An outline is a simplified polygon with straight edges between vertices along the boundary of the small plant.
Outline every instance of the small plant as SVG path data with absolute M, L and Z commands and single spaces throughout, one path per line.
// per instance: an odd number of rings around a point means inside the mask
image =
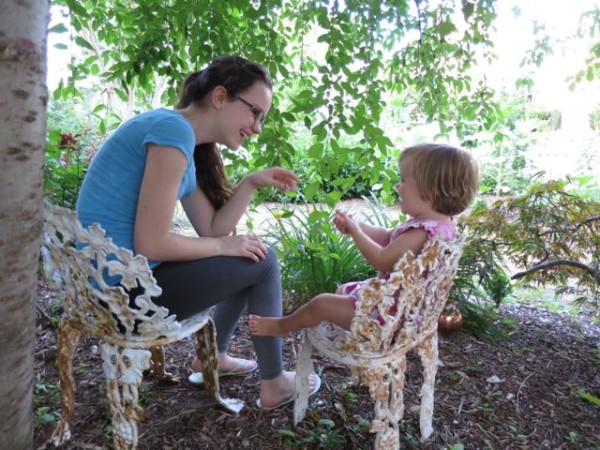
M 56 424 L 60 418 L 60 413 L 48 406 L 41 406 L 34 409 L 34 426 L 47 425 L 52 426 Z
M 367 434 L 370 428 L 370 421 L 360 416 L 357 415 L 353 417 L 356 419 L 356 423 L 350 424 L 349 428 L 351 432 L 357 435 L 362 435 Z
M 144 407 L 148 406 L 151 402 L 152 398 L 152 392 L 148 385 L 144 383 L 141 383 L 138 388 L 139 402 L 140 406 Z
M 460 381 L 462 378 L 459 374 L 453 371 L 452 372 L 448 372 L 447 376 L 448 380 L 452 383 L 456 383 Z
M 513 318 L 509 317 L 504 317 L 502 320 L 502 325 L 506 328 L 507 328 L 509 332 L 513 332 L 517 330 L 518 329 L 516 321 Z
M 359 396 L 351 389 L 346 385 L 344 385 L 341 390 L 341 393 L 344 399 L 344 401 L 347 405 L 352 406 L 356 405 L 358 402 Z
M 42 374 L 38 372 L 35 375 L 35 380 L 33 394 L 34 418 L 34 425 L 54 425 L 60 418 L 60 413 L 52 406 L 58 404 L 60 392 L 58 386 L 53 384 L 48 384 L 44 382 Z
M 524 444 L 526 443 L 527 437 L 519 432 L 517 427 L 514 425 L 509 425 L 509 432 L 512 439 L 520 443 L 520 444 Z
M 327 419 L 319 419 L 312 429 L 301 428 L 295 431 L 288 427 L 278 431 L 283 435 L 283 442 L 284 448 L 307 448 L 307 444 L 318 445 L 318 448 L 333 449 L 341 449 L 346 448 L 347 441 L 341 434 L 334 421 Z
M 44 174 L 44 195 L 51 203 L 69 208 L 74 209 L 84 177 L 95 150 L 87 149 L 80 134 L 63 133 L 57 129 L 49 131 L 46 146 Z
M 418 437 L 408 432 L 406 432 L 401 436 L 401 440 L 403 444 L 405 443 L 413 448 L 420 448 L 420 441 Z M 405 420 L 400 423 L 405 424 Z
M 574 392 L 580 397 L 597 406 L 598 407 L 600 407 L 600 398 L 586 392 L 582 390 L 578 390 Z
M 265 239 L 277 252 L 280 260 L 283 288 L 301 303 L 322 292 L 335 292 L 339 284 L 354 280 L 364 279 L 374 275 L 375 271 L 362 256 L 349 236 L 340 234 L 332 225 L 332 213 L 307 205 L 302 209 L 296 209 L 296 212 L 272 212 L 274 220 L 270 222 Z
M 464 448 L 463 444 L 459 443 L 455 443 L 457 444 L 453 444 L 448 447 L 448 450 L 464 450 Z
M 81 375 L 83 377 L 87 377 L 89 374 L 90 373 L 85 361 L 81 360 L 80 360 L 77 365 L 76 368 L 77 373 Z

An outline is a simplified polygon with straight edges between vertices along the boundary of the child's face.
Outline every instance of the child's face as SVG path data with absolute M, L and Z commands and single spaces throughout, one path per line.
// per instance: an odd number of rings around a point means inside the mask
M 400 181 L 397 186 L 397 190 L 399 195 L 401 209 L 403 213 L 412 217 L 417 217 L 422 214 L 429 213 L 432 209 L 431 202 L 422 198 L 416 180 L 413 175 L 410 164 L 403 164 L 400 169 Z

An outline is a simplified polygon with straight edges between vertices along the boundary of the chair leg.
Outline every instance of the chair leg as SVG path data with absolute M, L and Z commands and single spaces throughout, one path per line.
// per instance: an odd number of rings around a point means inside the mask
M 432 422 L 434 402 L 434 389 L 438 360 L 438 340 L 437 333 L 433 333 L 430 338 L 426 339 L 418 348 L 418 352 L 422 362 L 424 370 L 424 381 L 421 390 L 420 424 L 421 438 L 423 440 L 427 439 L 433 432 Z
M 406 356 L 404 353 L 400 358 L 390 363 L 392 370 L 392 378 L 390 402 L 390 408 L 392 415 L 392 421 L 397 424 L 398 424 L 403 417 L 405 409 L 403 392 L 405 383 L 405 375 L 407 364 Z
M 313 365 L 312 358 L 313 346 L 306 334 L 304 331 L 301 348 L 296 365 L 296 376 L 295 380 L 296 386 L 296 398 L 294 402 L 294 426 L 301 422 L 304 418 L 306 414 L 310 389 L 310 375 L 313 371 Z
M 163 346 L 154 346 L 150 348 L 151 353 L 150 368 L 151 374 L 157 378 L 160 382 L 169 383 L 179 383 L 180 381 L 179 377 L 174 376 L 173 374 L 165 370 L 165 354 Z
M 237 414 L 244 406 L 243 400 L 239 399 L 223 398 L 220 394 L 220 390 L 218 372 L 218 353 L 216 339 L 216 331 L 213 321 L 209 320 L 205 326 L 196 332 L 198 341 L 197 350 L 197 356 L 201 364 L 201 369 L 203 374 L 204 384 L 214 402 L 225 409 Z
M 369 388 L 371 397 L 374 402 L 374 418 L 371 423 L 370 432 L 376 433 L 374 449 L 378 450 L 399 449 L 400 445 L 399 421 L 403 416 L 404 411 L 403 394 L 406 364 L 406 358 L 403 354 L 398 360 L 378 366 L 361 370 L 361 379 Z
M 59 325 L 57 335 L 57 366 L 59 374 L 60 393 L 61 397 L 61 418 L 56 427 L 50 440 L 52 444 L 56 447 L 60 446 L 71 438 L 71 431 L 70 424 L 74 414 L 75 402 L 74 397 L 75 393 L 74 380 L 72 375 L 73 359 L 75 349 L 79 341 L 81 333 L 67 324 L 63 318 Z
M 123 348 L 103 342 L 102 349 L 103 367 L 106 379 L 106 396 L 109 409 L 111 413 L 113 432 L 113 442 L 116 450 L 132 450 L 137 448 L 138 436 L 137 422 L 143 419 L 143 410 L 138 401 L 138 389 L 143 377 L 143 371 L 149 369 L 150 365 L 151 352 L 145 349 L 139 349 Z

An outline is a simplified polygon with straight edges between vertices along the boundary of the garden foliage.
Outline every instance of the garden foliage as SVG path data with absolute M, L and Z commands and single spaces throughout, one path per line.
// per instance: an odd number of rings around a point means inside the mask
M 238 54 L 264 64 L 273 76 L 275 83 L 274 103 L 264 130 L 254 143 L 248 145 L 249 155 L 224 151 L 225 155 L 240 172 L 273 165 L 293 167 L 300 157 L 308 162 L 306 166 L 317 174 L 301 187 L 302 201 L 318 200 L 328 180 L 336 180 L 335 191 L 321 199 L 331 206 L 355 185 L 362 183 L 378 188 L 384 201 L 393 199 L 395 167 L 385 162 L 396 146 L 381 125 L 382 114 L 390 100 L 401 95 L 422 122 L 437 122 L 443 136 L 454 132 L 461 140 L 466 132 L 486 130 L 495 136 L 501 123 L 493 93 L 472 70 L 478 62 L 490 59 L 492 43 L 489 36 L 496 13 L 493 0 L 448 2 L 275 0 L 250 2 L 238 0 L 224 2 L 213 0 L 57 0 L 54 4 L 68 8 L 68 23 L 55 26 L 52 32 L 68 32 L 81 53 L 73 58 L 71 77 L 54 93 L 57 99 L 81 95 L 92 81 L 103 94 L 92 111 L 99 121 L 98 131 L 102 134 L 131 114 L 147 108 L 174 104 L 184 75 L 203 66 L 216 57 L 225 54 Z M 361 171 L 346 170 L 347 163 Z M 299 142 L 298 135 L 307 137 Z
M 600 313 L 600 201 L 585 195 L 585 187 L 592 184 L 592 180 L 588 178 L 575 180 L 561 180 L 546 182 L 535 182 L 522 194 L 501 198 L 488 205 L 482 202 L 463 221 L 472 239 L 472 245 L 480 256 L 489 261 L 481 267 L 486 267 L 494 281 L 490 293 L 497 292 L 501 301 L 504 276 L 496 277 L 494 273 L 509 266 L 513 268 L 511 278 L 527 285 L 545 285 L 562 286 L 556 290 L 556 294 L 573 293 L 579 301 L 593 304 Z
M 303 301 L 320 292 L 333 292 L 337 284 L 372 274 L 350 241 L 331 228 L 329 209 L 340 200 L 374 191 L 383 203 L 394 201 L 398 151 L 405 144 L 383 123 L 393 114 L 394 126 L 409 129 L 415 124 L 435 123 L 443 137 L 453 137 L 470 149 L 489 143 L 496 161 L 484 167 L 482 191 L 502 197 L 490 205 L 480 203 L 463 222 L 470 237 L 452 294 L 464 310 L 484 312 L 487 300 L 496 305 L 511 292 L 510 274 L 521 282 L 537 284 L 555 283 L 580 292 L 583 298 L 598 300 L 598 202 L 578 194 L 567 181 L 531 185 L 524 167 L 528 141 L 515 125 L 524 117 L 523 102 L 500 101 L 472 68 L 493 58 L 490 34 L 496 14 L 493 0 L 450 2 L 367 1 L 246 0 L 56 0 L 53 5 L 66 7 L 65 23 L 55 26 L 50 32 L 69 33 L 78 50 L 72 58 L 70 77 L 53 94 L 58 103 L 95 92 L 89 108 L 97 133 L 103 135 L 129 116 L 152 107 L 174 105 L 184 75 L 225 54 L 238 54 L 264 64 L 275 78 L 274 102 L 263 132 L 241 152 L 222 151 L 235 182 L 249 171 L 274 165 L 293 168 L 304 179 L 296 196 L 265 190 L 260 199 L 302 202 L 322 201 L 329 207 L 306 208 L 304 213 L 274 217 L 269 238 L 281 256 L 284 288 Z M 64 114 L 48 135 L 45 190 L 53 202 L 73 208 L 83 175 L 96 144 L 87 124 L 71 128 Z M 598 44 L 591 49 L 585 68 L 574 77 L 573 83 L 598 79 Z M 552 48 L 542 36 L 527 59 L 537 65 Z M 597 9 L 584 16 L 581 33 L 595 34 L 600 23 Z M 375 214 L 381 225 L 391 226 L 390 219 Z M 523 79 L 521 88 L 530 88 L 530 80 Z

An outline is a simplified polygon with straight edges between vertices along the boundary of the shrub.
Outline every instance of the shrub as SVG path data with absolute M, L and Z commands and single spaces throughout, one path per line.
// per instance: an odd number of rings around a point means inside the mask
M 307 204 L 293 211 L 272 211 L 273 219 L 269 224 L 265 239 L 279 254 L 283 288 L 298 305 L 286 305 L 286 307 L 296 307 L 306 302 L 319 293 L 336 291 L 338 285 L 349 281 L 367 278 L 374 275 L 375 271 L 362 256 L 349 236 L 340 234 L 332 224 L 332 213 Z
M 76 203 L 82 182 L 95 150 L 86 148 L 80 134 L 74 135 L 66 133 L 62 133 L 58 130 L 50 130 L 47 139 L 44 169 L 44 195 L 51 203 L 73 209 L 75 208 Z
M 99 138 L 96 133 L 92 131 L 83 112 L 78 112 L 78 106 L 73 99 L 65 102 L 54 101 L 49 104 L 48 113 L 48 130 L 46 144 L 44 171 L 44 196 L 52 203 L 73 209 L 75 207 L 82 181 L 91 160 L 96 151 Z
M 591 303 L 600 313 L 600 202 L 580 194 L 590 179 L 582 180 L 561 180 L 542 183 L 536 181 L 521 195 L 507 196 L 488 205 L 480 203 L 464 221 L 475 243 L 488 257 L 492 254 L 497 266 L 509 263 L 518 270 L 510 277 L 527 285 L 557 285 L 556 295 L 569 291 L 578 294 L 576 301 Z

